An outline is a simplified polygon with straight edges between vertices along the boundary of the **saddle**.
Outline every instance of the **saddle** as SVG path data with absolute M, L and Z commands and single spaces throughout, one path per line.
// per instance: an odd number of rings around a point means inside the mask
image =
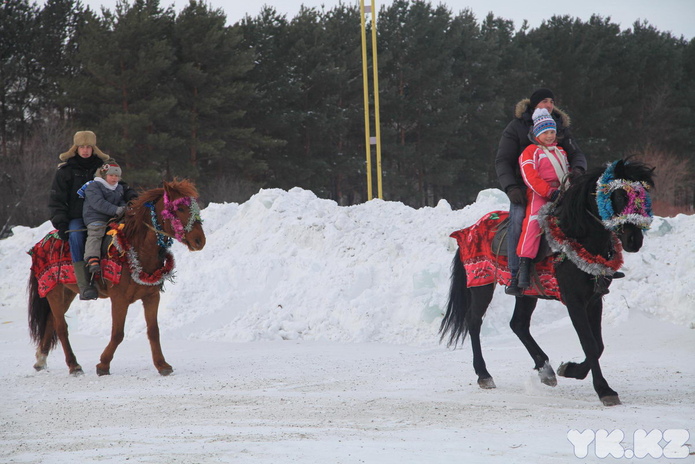
M 492 250 L 497 255 L 508 257 L 507 239 L 510 222 L 509 217 L 507 217 L 500 222 L 492 239 Z M 534 263 L 539 262 L 553 254 L 553 252 L 548 243 L 544 234 L 541 237 L 538 253 L 533 261 Z
M 508 265 L 506 237 L 509 223 L 507 211 L 493 211 L 484 216 L 472 226 L 454 232 L 450 236 L 456 240 L 459 247 L 459 258 L 464 266 L 467 276 L 467 287 L 477 287 L 497 283 L 508 287 L 511 279 L 511 275 Z M 523 295 L 560 300 L 560 294 L 554 274 L 554 255 L 550 252 L 550 248 L 544 238 L 536 259 L 534 275 L 534 282 L 538 283 L 525 291 Z

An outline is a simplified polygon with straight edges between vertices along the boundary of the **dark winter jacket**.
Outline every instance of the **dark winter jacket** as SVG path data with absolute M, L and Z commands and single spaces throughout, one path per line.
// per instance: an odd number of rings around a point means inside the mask
M 515 117 L 506 127 L 500 140 L 495 162 L 496 172 L 502 189 L 507 193 L 511 186 L 517 186 L 526 189 L 519 167 L 519 157 L 525 148 L 533 142 L 531 131 L 533 125 L 532 114 L 534 109 L 530 107 L 530 99 L 525 99 L 516 104 Z M 567 154 L 571 169 L 578 168 L 586 170 L 587 164 L 586 157 L 574 140 L 570 131 L 570 117 L 556 106 L 551 114 L 557 125 L 557 135 L 558 145 L 564 149 Z
M 50 193 L 49 204 L 51 222 L 56 229 L 63 231 L 67 230 L 69 220 L 82 217 L 83 201 L 77 194 L 78 189 L 87 182 L 93 179 L 96 171 L 105 162 L 95 155 L 88 158 L 83 158 L 79 156 L 73 156 L 59 166 L 54 178 Z
M 117 214 L 118 207 L 127 205 L 124 199 L 124 190 L 123 185 L 117 183 L 114 189 L 109 188 L 106 183 L 102 178 L 96 178 L 86 187 L 83 211 L 83 220 L 86 225 L 97 221 L 106 222 Z
M 49 200 L 50 220 L 54 227 L 60 231 L 67 231 L 70 219 L 82 218 L 84 200 L 78 196 L 77 191 L 87 182 L 93 179 L 97 169 L 105 163 L 94 154 L 89 158 L 82 158 L 78 156 L 73 156 L 59 166 L 55 174 L 50 193 Z M 125 201 L 128 202 L 137 196 L 136 192 L 126 184 L 123 184 Z

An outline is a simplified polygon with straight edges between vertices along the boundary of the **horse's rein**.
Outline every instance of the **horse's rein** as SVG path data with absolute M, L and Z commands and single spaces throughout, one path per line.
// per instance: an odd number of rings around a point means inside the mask
M 175 238 L 175 236 L 163 230 L 160 230 L 149 224 L 145 221 L 143 221 L 143 224 L 156 233 L 159 234 L 166 236 L 173 239 Z

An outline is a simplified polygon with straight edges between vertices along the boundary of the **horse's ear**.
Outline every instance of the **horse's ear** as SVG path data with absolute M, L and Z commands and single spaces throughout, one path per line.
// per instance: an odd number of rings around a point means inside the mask
M 167 197 L 171 198 L 173 193 L 172 184 L 171 182 L 163 181 L 163 189 Z
M 625 166 L 627 162 L 628 161 L 624 159 L 620 159 L 615 163 L 614 170 L 614 178 L 620 179 L 625 177 Z

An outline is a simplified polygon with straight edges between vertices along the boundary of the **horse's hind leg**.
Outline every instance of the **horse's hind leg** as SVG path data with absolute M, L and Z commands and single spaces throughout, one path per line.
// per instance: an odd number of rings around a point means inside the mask
M 55 332 L 52 313 L 47 319 L 43 335 L 37 345 L 36 356 L 36 362 L 33 367 L 37 371 L 45 370 L 47 367 L 47 359 L 49 354 L 55 343 Z
M 486 368 L 486 364 L 482 355 L 480 339 L 480 333 L 483 317 L 492 299 L 494 292 L 494 285 L 488 285 L 480 287 L 473 287 L 469 289 L 471 298 L 469 310 L 466 316 L 473 354 L 473 363 L 474 369 L 478 377 L 478 385 L 484 389 L 491 389 L 496 387 L 493 379 Z
M 69 373 L 74 376 L 84 375 L 82 368 L 77 361 L 69 340 L 68 327 L 65 317 L 65 315 L 76 294 L 62 286 L 58 286 L 52 291 L 47 294 L 46 297 L 51 307 L 53 328 L 62 346 L 65 356 L 66 363 L 69 369 Z M 47 329 L 41 344 L 42 354 L 46 353 L 45 348 L 49 341 L 49 332 Z M 46 327 L 50 327 L 50 322 Z M 37 354 L 37 362 L 39 360 Z
M 534 367 L 538 372 L 541 382 L 550 386 L 557 386 L 557 381 L 555 373 L 549 363 L 549 358 L 543 351 L 532 336 L 530 332 L 530 324 L 531 318 L 537 304 L 537 299 L 530 297 L 517 297 L 514 312 L 510 324 L 512 330 L 524 345 L 534 361 L 535 365 Z

